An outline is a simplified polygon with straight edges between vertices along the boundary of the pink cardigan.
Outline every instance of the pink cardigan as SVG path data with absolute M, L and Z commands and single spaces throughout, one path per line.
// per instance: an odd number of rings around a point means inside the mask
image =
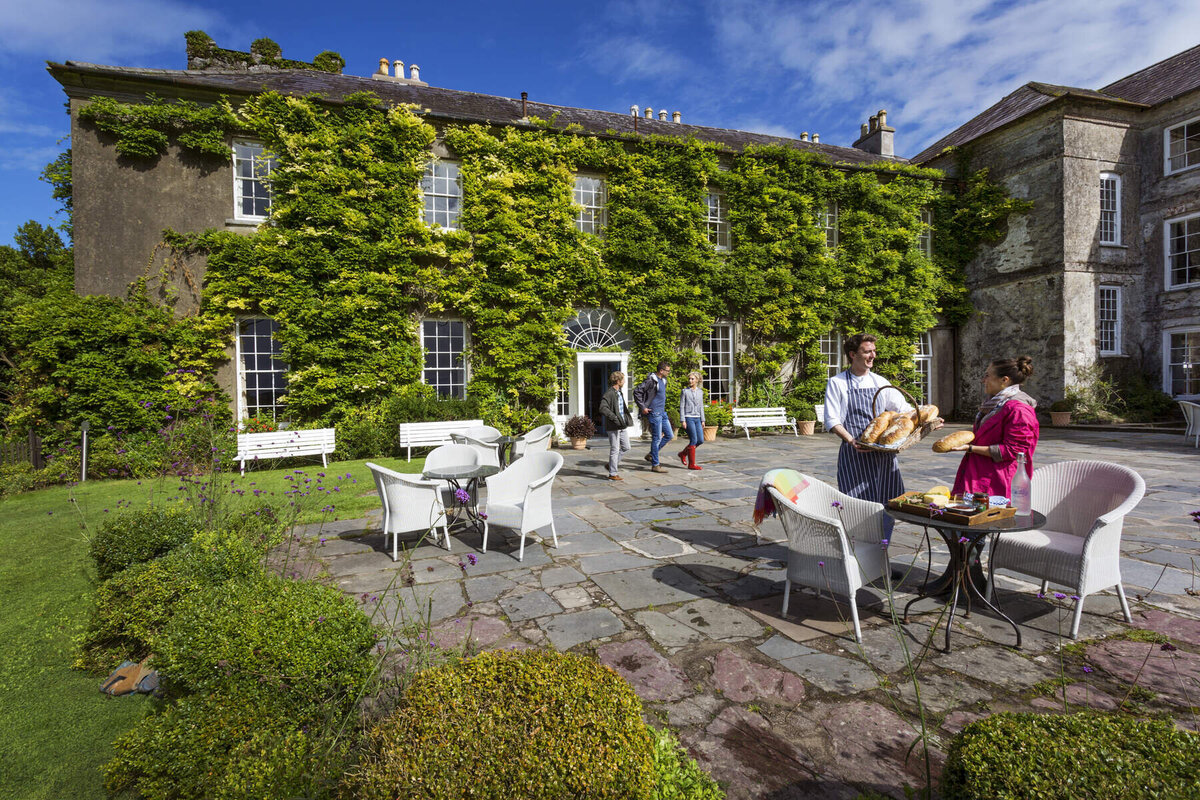
M 957 473 L 952 492 L 982 492 L 992 496 L 1010 497 L 1011 482 L 1017 468 L 1016 457 L 1018 452 L 1025 452 L 1027 473 L 1033 475 L 1033 456 L 1039 437 L 1039 426 L 1034 409 L 1025 402 L 1014 399 L 1006 403 L 990 417 L 984 420 L 975 431 L 975 439 L 971 444 L 982 446 L 999 445 L 1001 459 L 997 464 L 991 457 L 965 453 Z

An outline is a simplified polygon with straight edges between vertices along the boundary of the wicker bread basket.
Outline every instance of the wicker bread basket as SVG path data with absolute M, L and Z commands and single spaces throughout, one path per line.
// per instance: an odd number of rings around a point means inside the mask
M 914 445 L 929 433 L 944 426 L 944 419 L 936 416 L 934 419 L 922 425 L 915 427 L 912 433 L 902 441 L 891 445 L 883 445 L 875 443 L 866 443 L 856 439 L 855 441 L 858 446 L 876 452 L 895 453 L 906 449 Z M 902 393 L 915 409 L 920 405 L 909 392 L 898 386 L 890 385 L 878 388 L 872 399 L 871 411 L 873 419 L 879 415 L 876 409 L 876 404 L 879 394 L 888 389 L 892 389 Z

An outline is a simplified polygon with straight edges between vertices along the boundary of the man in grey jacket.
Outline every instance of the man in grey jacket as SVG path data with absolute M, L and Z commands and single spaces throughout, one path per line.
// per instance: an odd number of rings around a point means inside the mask
M 647 420 L 651 439 L 650 453 L 645 456 L 645 460 L 651 463 L 652 472 L 665 473 L 666 469 L 659 463 L 659 450 L 673 438 L 672 427 L 665 408 L 666 396 L 666 381 L 672 369 L 668 361 L 660 361 L 655 372 L 648 375 L 646 379 L 634 389 L 633 397 L 643 417 Z
M 601 401 L 599 409 L 604 420 L 610 446 L 608 465 L 609 480 L 618 481 L 623 479 L 618 473 L 620 459 L 622 455 L 630 450 L 628 429 L 633 423 L 629 408 L 625 401 L 622 389 L 625 382 L 625 374 L 619 371 L 613 371 L 609 377 L 610 387 Z

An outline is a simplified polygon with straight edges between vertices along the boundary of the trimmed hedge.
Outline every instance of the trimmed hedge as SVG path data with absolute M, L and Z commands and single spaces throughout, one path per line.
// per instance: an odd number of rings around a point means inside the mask
M 104 522 L 90 544 L 90 555 L 96 564 L 99 578 L 105 580 L 133 565 L 153 560 L 188 542 L 200 529 L 193 515 L 179 508 L 148 507 L 144 509 L 128 511 Z
M 207 586 L 216 586 L 235 578 L 242 578 L 261 573 L 261 552 L 235 533 L 203 532 L 195 536 L 188 544 L 152 561 L 134 565 L 102 583 L 97 589 L 91 618 L 81 641 L 81 650 L 77 666 L 105 672 L 124 658 L 141 659 L 150 653 L 153 642 L 174 614 L 181 599 Z
M 205 586 L 181 599 L 162 633 L 154 642 L 154 665 L 163 674 L 165 683 L 173 691 L 205 693 L 220 692 L 244 697 L 273 695 L 341 703 L 357 699 L 372 673 L 374 664 L 369 654 L 376 641 L 369 619 L 335 587 L 304 581 L 291 581 L 263 571 L 246 578 Z
M 1146 720 L 1087 712 L 1068 716 L 1000 713 L 966 726 L 952 742 L 943 775 L 943 800 L 1063 800 L 1067 798 L 1089 798 L 1093 800 L 1139 800 L 1200 798 L 1200 736 L 1175 729 L 1170 721 Z
M 342 789 L 344 798 L 391 800 L 396 797 L 525 799 L 578 797 L 632 800 L 650 797 L 655 777 L 652 734 L 641 718 L 642 704 L 628 683 L 592 658 L 539 650 L 516 652 L 488 652 L 461 663 L 420 673 L 407 690 L 400 708 L 371 732 L 367 758 Z

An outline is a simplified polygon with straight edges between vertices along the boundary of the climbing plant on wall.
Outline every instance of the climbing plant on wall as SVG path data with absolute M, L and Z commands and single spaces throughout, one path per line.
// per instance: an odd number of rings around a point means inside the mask
M 235 315 L 261 313 L 277 320 L 284 359 L 289 366 L 288 412 L 296 421 L 336 420 L 349 409 L 377 402 L 419 378 L 423 363 L 416 323 L 420 315 L 462 317 L 470 329 L 471 390 L 493 398 L 512 416 L 524 408 L 545 409 L 554 399 L 555 368 L 569 355 L 562 325 L 582 306 L 609 307 L 633 342 L 633 372 L 647 372 L 662 357 L 688 368 L 699 361 L 698 344 L 718 319 L 740 321 L 745 350 L 738 355 L 739 377 L 748 384 L 773 378 L 790 365 L 792 391 L 816 399 L 826 377 L 817 339 L 832 329 L 873 331 L 880 339 L 881 369 L 911 383 L 913 342 L 942 316 L 955 321 L 966 313 L 962 268 L 978 242 L 996 236 L 1018 204 L 978 175 L 959 185 L 935 171 L 889 164 L 871 168 L 833 166 L 814 154 L 783 147 L 757 147 L 736 154 L 689 138 L 590 136 L 547 120 L 524 126 L 447 125 L 438 131 L 415 107 L 387 106 L 370 94 L 350 95 L 341 104 L 264 92 L 235 107 L 226 101 L 202 113 L 188 104 L 124 105 L 98 98 L 85 116 L 127 145 L 123 153 L 150 156 L 161 151 L 155 132 L 205 143 L 237 132 L 259 138 L 273 157 L 271 222 L 249 236 L 216 231 L 167 237 L 171 246 L 208 257 L 202 311 L 211 328 L 231 329 Z M 464 202 L 454 232 L 422 223 L 420 180 L 437 138 L 460 166 Z M 576 229 L 571 187 L 578 173 L 602 176 L 607 184 L 607 226 L 599 237 Z M 718 189 L 726 195 L 733 248 L 717 252 L 709 243 L 705 226 L 705 194 Z M 839 208 L 838 246 L 828 249 L 820 216 L 831 201 Z M 936 213 L 933 259 L 919 250 L 923 208 Z

